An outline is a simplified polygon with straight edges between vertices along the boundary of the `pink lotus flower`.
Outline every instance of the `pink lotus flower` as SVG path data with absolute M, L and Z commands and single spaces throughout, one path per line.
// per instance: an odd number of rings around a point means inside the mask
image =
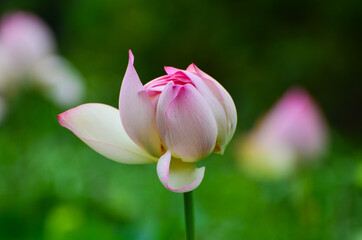
M 320 156 L 324 151 L 327 139 L 327 130 L 325 121 L 320 111 L 307 92 L 301 88 L 293 88 L 287 92 L 259 123 L 256 127 L 244 140 L 239 151 L 239 157 L 242 167 L 249 172 L 261 175 L 265 175 L 276 178 L 283 177 L 292 173 L 301 159 L 305 160 L 314 159 Z
M 237 119 L 235 106 L 231 97 L 228 93 L 219 83 L 192 64 L 185 71 L 171 67 L 165 67 L 166 75 L 155 79 L 143 86 L 133 65 L 134 58 L 130 50 L 128 67 L 122 83 L 119 101 L 119 110 L 103 104 L 84 104 L 58 115 L 59 123 L 73 132 L 82 140 L 96 151 L 106 157 L 119 162 L 132 164 L 149 163 L 157 163 L 157 173 L 162 184 L 168 189 L 175 192 L 188 192 L 198 187 L 204 176 L 205 167 L 197 168 L 195 162 L 204 158 L 212 152 L 222 153 L 234 134 Z

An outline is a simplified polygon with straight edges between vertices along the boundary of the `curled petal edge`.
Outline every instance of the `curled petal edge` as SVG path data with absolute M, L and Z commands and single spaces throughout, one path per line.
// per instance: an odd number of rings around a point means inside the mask
M 160 180 L 163 185 L 169 190 L 178 193 L 190 192 L 198 187 L 202 181 L 203 177 L 204 177 L 205 167 L 197 168 L 194 163 L 189 163 L 183 162 L 179 159 L 173 159 L 169 150 L 163 155 L 161 156 L 157 164 L 157 173 Z

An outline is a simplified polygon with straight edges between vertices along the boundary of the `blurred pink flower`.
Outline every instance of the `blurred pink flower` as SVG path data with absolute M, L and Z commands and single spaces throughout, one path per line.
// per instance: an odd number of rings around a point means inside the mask
M 1 20 L 0 25 L 0 94 L 6 98 L 18 90 L 25 81 L 33 83 L 33 85 L 45 88 L 49 91 L 54 93 L 49 96 L 54 102 L 60 106 L 69 106 L 79 102 L 82 98 L 84 90 L 83 80 L 79 73 L 64 59 L 56 55 L 55 42 L 51 31 L 43 21 L 33 14 L 24 12 L 14 12 L 5 15 Z M 65 92 L 64 88 L 68 89 Z
M 4 51 L 11 56 L 11 60 L 19 64 L 21 69 L 46 56 L 53 53 L 55 51 L 54 40 L 52 34 L 44 22 L 32 14 L 23 12 L 16 12 L 5 15 L 3 18 L 0 25 L 0 42 Z
M 197 168 L 195 162 L 204 158 L 212 152 L 222 153 L 235 131 L 237 119 L 235 106 L 231 97 L 228 93 L 219 83 L 192 64 L 185 71 L 171 67 L 165 67 L 166 75 L 155 79 L 143 86 L 133 65 L 134 58 L 130 50 L 128 67 L 122 83 L 119 101 L 119 110 L 103 104 L 85 104 L 61 114 L 58 116 L 60 124 L 73 132 L 88 145 L 101 154 L 111 159 L 124 163 L 157 163 L 157 173 L 162 184 L 168 189 L 175 192 L 185 192 L 190 191 L 198 187 L 203 178 L 205 167 Z
M 255 128 L 241 143 L 241 147 L 239 150 L 239 159 L 243 168 L 250 172 L 259 173 L 273 177 L 281 177 L 292 173 L 300 159 L 306 160 L 318 158 L 325 150 L 327 139 L 327 129 L 325 121 L 319 109 L 307 92 L 301 88 L 295 87 L 288 91 L 258 124 Z

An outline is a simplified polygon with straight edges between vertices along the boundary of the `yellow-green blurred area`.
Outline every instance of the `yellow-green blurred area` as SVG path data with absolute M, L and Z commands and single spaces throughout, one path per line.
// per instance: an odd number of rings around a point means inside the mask
M 117 107 L 119 91 L 128 60 L 128 48 L 135 54 L 135 67 L 143 83 L 165 74 L 162 66 L 185 68 L 192 62 L 219 81 L 233 97 L 238 111 L 238 128 L 234 138 L 223 156 L 214 154 L 198 164 L 206 166 L 204 181 L 194 192 L 197 239 L 212 240 L 224 239 L 327 240 L 362 240 L 362 113 L 361 108 L 362 0 L 333 1 L 325 0 L 288 1 L 284 0 L 231 1 L 221 0 L 210 1 L 92 0 L 0 0 L 0 15 L 16 10 L 23 10 L 35 13 L 49 25 L 56 38 L 58 52 L 72 63 L 82 74 L 87 88 L 85 102 L 99 102 Z M 106 159 L 88 147 L 69 131 L 58 124 L 57 115 L 67 109 L 54 105 L 36 88 L 26 87 L 7 103 L 8 113 L 0 128 L 0 239 L 8 240 L 19 239 L 30 240 L 129 239 L 134 240 L 185 239 L 182 195 L 167 191 L 157 178 L 156 165 L 124 165 Z M 235 140 L 242 134 L 251 129 L 258 118 L 267 111 L 288 88 L 295 85 L 301 85 L 310 92 L 323 111 L 330 127 L 330 141 L 328 151 L 314 166 L 302 170 L 294 176 L 277 181 L 257 180 L 247 176 L 238 167 L 235 155 L 238 147 Z

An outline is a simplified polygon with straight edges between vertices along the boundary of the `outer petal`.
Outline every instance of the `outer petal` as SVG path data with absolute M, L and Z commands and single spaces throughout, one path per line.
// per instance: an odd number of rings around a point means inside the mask
M 216 122 L 210 107 L 205 100 L 191 84 L 187 84 L 182 86 L 176 85 L 172 82 L 169 82 L 162 93 L 159 100 L 157 110 L 157 122 L 159 131 L 162 139 L 167 148 L 170 149 L 174 157 L 180 158 L 186 162 L 191 162 L 199 160 L 211 153 L 215 145 L 217 134 L 217 129 Z
M 139 146 L 147 151 L 154 156 L 161 156 L 161 141 L 158 133 L 156 121 L 156 107 L 147 94 L 141 82 L 133 65 L 134 59 L 132 52 L 129 50 L 129 61 L 127 70 L 122 83 L 120 94 L 119 104 L 121 120 L 125 130 L 131 139 Z
M 171 152 L 167 151 L 159 160 L 157 166 L 157 173 L 160 180 L 163 185 L 169 190 L 180 193 L 192 191 L 199 186 L 203 178 L 205 170 L 205 167 L 197 168 L 194 163 L 185 163 L 178 159 L 173 159 L 171 156 Z
M 97 152 L 106 157 L 118 162 L 130 164 L 153 163 L 157 161 L 157 159 L 151 156 L 136 145 L 128 136 L 124 130 L 121 123 L 118 110 L 110 106 L 102 104 L 91 103 L 89 104 L 84 104 L 58 115 L 59 123 L 64 127 L 69 129 L 75 134 L 84 142 Z
M 237 119 L 237 115 L 235 105 L 229 93 L 223 88 L 221 84 L 211 77 L 199 69 L 193 64 L 191 64 L 186 71 L 183 71 L 192 81 L 201 94 L 206 100 L 210 106 L 217 122 L 218 130 L 218 149 L 215 149 L 215 151 L 222 153 L 233 136 L 236 129 Z

